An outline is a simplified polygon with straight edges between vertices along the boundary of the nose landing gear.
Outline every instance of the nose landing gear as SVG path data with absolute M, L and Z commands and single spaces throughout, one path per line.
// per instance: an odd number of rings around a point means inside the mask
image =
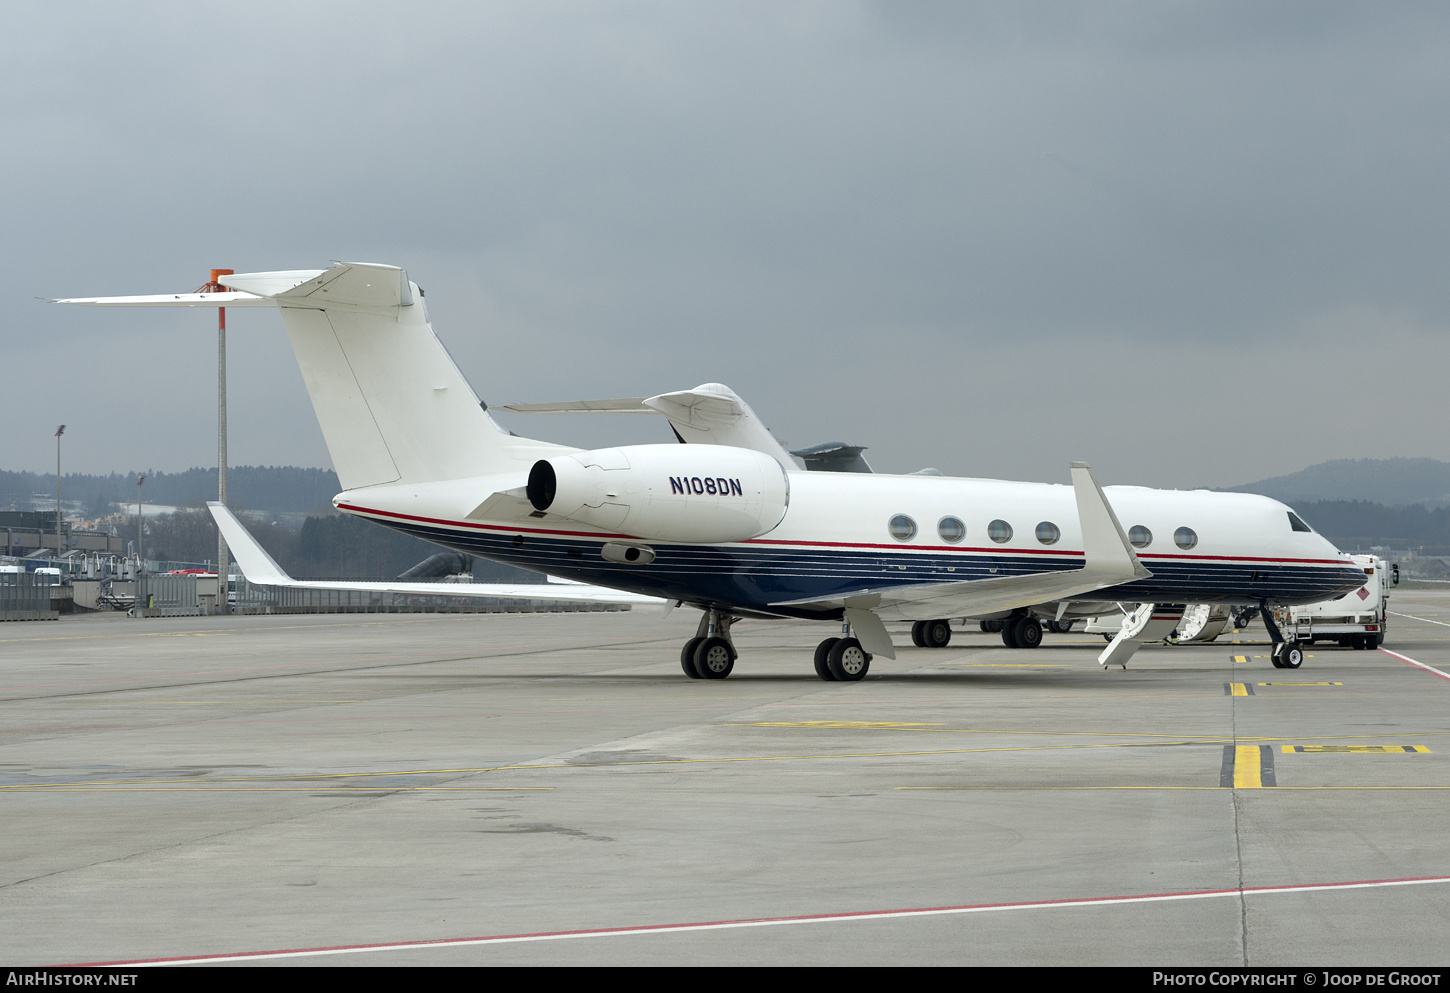
M 1275 668 L 1299 669 L 1303 662 L 1305 654 L 1301 644 L 1296 641 L 1286 641 L 1274 620 L 1273 611 L 1266 605 L 1260 605 L 1260 615 L 1270 636 L 1272 644 L 1271 653 L 1271 662 Z

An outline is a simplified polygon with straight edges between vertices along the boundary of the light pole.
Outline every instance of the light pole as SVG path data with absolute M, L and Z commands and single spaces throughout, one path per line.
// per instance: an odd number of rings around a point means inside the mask
M 143 570 L 144 557 L 143 550 L 142 492 L 141 488 L 146 476 L 142 474 L 137 478 L 138 496 L 138 528 L 137 549 L 138 555 L 137 570 L 138 579 Z
M 63 550 L 61 532 L 61 444 L 60 439 L 66 427 L 63 423 L 57 429 L 55 433 L 57 448 L 56 512 L 57 562 L 61 557 Z
M 218 330 L 218 501 L 225 506 L 227 502 L 227 425 L 226 372 L 226 333 L 225 308 L 220 306 Z M 218 550 L 217 559 L 218 585 L 217 612 L 224 614 L 229 611 L 229 552 L 224 538 L 218 529 Z M 218 282 L 221 276 L 235 274 L 233 269 L 212 269 L 210 281 L 203 287 L 203 292 L 227 292 L 227 288 Z

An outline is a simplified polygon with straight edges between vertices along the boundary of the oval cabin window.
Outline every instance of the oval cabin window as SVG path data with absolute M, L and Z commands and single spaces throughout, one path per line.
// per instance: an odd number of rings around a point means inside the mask
M 1148 547 L 1152 543 L 1153 537 L 1152 532 L 1147 527 L 1140 525 L 1136 525 L 1129 529 L 1129 539 L 1131 544 L 1138 548 Z
M 992 521 L 988 526 L 988 535 L 994 542 L 1003 543 L 1009 542 L 1013 535 L 1013 530 L 1009 524 L 1003 520 L 998 519 Z
M 907 541 L 914 537 L 917 531 L 916 522 L 908 516 L 898 514 L 891 518 L 888 526 L 891 536 L 900 541 Z
M 942 540 L 949 543 L 955 543 L 960 541 L 965 537 L 966 531 L 965 524 L 959 519 L 951 516 L 942 518 L 939 522 L 938 527 L 939 536 Z
M 1060 539 L 1061 535 L 1060 529 L 1053 523 L 1044 521 L 1038 524 L 1035 531 L 1035 535 L 1038 541 L 1045 545 L 1051 545 L 1055 543 Z
M 1198 542 L 1198 537 L 1195 531 L 1186 527 L 1181 527 L 1175 531 L 1174 539 L 1176 544 L 1182 549 L 1187 550 L 1195 547 Z

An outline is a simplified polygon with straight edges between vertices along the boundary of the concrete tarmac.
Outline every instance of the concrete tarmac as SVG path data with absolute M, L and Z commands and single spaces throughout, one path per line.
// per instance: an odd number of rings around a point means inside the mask
M 743 621 L 734 630 L 742 658 L 727 681 L 686 680 L 677 658 L 699 615 L 693 611 L 542 615 L 333 615 L 133 620 L 110 616 L 0 625 L 0 962 L 28 965 L 230 956 L 237 962 L 333 965 L 638 964 L 1446 965 L 1450 898 L 1450 592 L 1397 591 L 1386 652 L 1316 646 L 1300 671 L 1272 669 L 1266 642 L 1144 648 L 1123 671 L 1098 668 L 1099 636 L 1049 634 L 1040 650 L 1007 650 L 997 636 L 958 631 L 947 650 L 914 649 L 900 626 L 897 661 L 878 659 L 862 683 L 823 683 L 812 672 L 811 651 L 832 625 Z M 285 958 L 251 957 L 286 949 L 333 949 Z

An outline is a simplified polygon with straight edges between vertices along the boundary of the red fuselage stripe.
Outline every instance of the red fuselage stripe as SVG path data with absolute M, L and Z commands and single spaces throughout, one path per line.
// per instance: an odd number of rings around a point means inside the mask
M 796 547 L 849 548 L 890 550 L 896 552 L 939 552 L 1012 555 L 1050 555 L 1082 558 L 1085 553 L 1073 550 L 1063 550 L 934 545 L 911 545 L 753 538 L 736 543 Z M 431 518 L 339 503 L 338 510 L 455 528 L 602 539 L 641 540 L 633 536 L 619 533 L 571 531 L 537 527 L 497 525 Z M 1258 562 L 1280 564 L 1343 565 L 1339 560 L 1155 553 L 1138 553 L 1139 559 L 1172 559 L 1194 561 Z

